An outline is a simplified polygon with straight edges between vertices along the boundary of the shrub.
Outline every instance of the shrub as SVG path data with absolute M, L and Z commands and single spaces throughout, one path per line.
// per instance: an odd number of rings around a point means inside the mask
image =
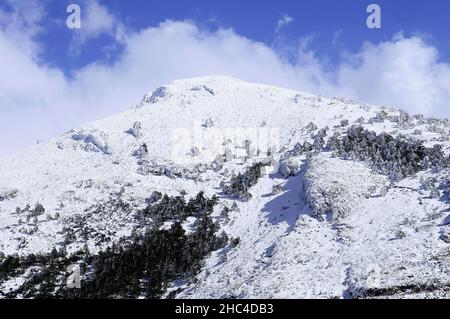
M 226 195 L 231 196 L 235 198 L 243 200 L 247 200 L 251 198 L 251 194 L 249 192 L 250 187 L 254 186 L 257 182 L 259 178 L 263 175 L 263 169 L 264 165 L 261 163 L 256 163 L 251 166 L 242 174 L 240 173 L 236 176 L 232 177 L 231 181 L 227 184 L 223 186 L 223 191 Z
M 328 141 L 327 148 L 335 152 L 339 156 L 348 159 L 353 159 L 363 161 L 370 163 L 373 169 L 381 173 L 389 176 L 395 180 L 411 175 L 421 170 L 425 170 L 431 168 L 439 168 L 447 166 L 448 159 L 444 157 L 441 145 L 436 145 L 431 148 L 425 147 L 422 141 L 418 141 L 408 138 L 402 136 L 394 137 L 386 133 L 377 134 L 373 132 L 366 130 L 359 126 L 353 126 L 348 130 L 346 135 L 342 138 L 335 134 Z
M 144 296 L 151 298 L 161 297 L 169 283 L 179 278 L 191 278 L 200 270 L 203 260 L 210 252 L 224 247 L 228 241 L 227 235 L 223 232 L 218 236 L 219 225 L 213 221 L 210 215 L 217 202 L 217 197 L 208 198 L 201 192 L 187 202 L 178 197 L 162 196 L 158 202 L 151 204 L 141 212 L 141 217 L 156 212 L 161 223 L 171 220 L 175 215 L 177 219 L 169 230 L 154 227 L 143 234 L 135 229 L 131 238 L 126 237 L 94 256 L 85 248 L 69 256 L 64 250 L 59 251 L 55 249 L 49 254 L 33 254 L 21 257 L 17 256 L 0 257 L 0 281 L 23 274 L 30 267 L 36 267 L 32 276 L 27 278 L 19 288 L 4 295 L 8 298 L 14 298 L 19 295 L 25 298 L 132 298 Z M 70 289 L 65 286 L 69 266 L 79 264 L 83 281 L 80 289 Z M 187 235 L 182 226 L 188 216 L 197 216 L 193 231 Z M 72 230 L 67 228 L 66 233 L 70 242 L 74 239 Z

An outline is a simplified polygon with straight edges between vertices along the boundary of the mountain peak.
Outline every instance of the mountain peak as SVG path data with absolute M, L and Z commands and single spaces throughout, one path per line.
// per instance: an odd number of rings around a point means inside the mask
M 330 99 L 267 85 L 250 83 L 224 76 L 209 76 L 175 81 L 147 93 L 136 108 L 84 125 L 57 138 L 0 161 L 0 252 L 7 256 L 51 253 L 53 248 L 71 255 L 86 248 L 95 256 L 115 244 L 125 245 L 143 231 L 184 231 L 186 236 L 197 229 L 198 212 L 185 215 L 200 203 L 208 203 L 210 217 L 230 239 L 224 248 L 225 235 L 213 250 L 197 276 L 197 284 L 188 281 L 184 286 L 172 281 L 166 293 L 177 290 L 179 297 L 344 297 L 349 294 L 354 297 L 394 296 L 421 294 L 436 296 L 441 292 L 435 289 L 416 292 L 427 282 L 433 282 L 445 292 L 450 282 L 448 259 L 448 223 L 446 195 L 448 186 L 449 124 L 445 121 L 376 106 L 361 105 L 346 99 Z M 23 281 L 27 282 L 28 267 L 21 275 L 7 277 L 0 285 L 0 291 L 19 291 Z M 164 206 L 168 203 L 186 204 L 183 199 L 192 198 L 190 206 L 180 212 Z

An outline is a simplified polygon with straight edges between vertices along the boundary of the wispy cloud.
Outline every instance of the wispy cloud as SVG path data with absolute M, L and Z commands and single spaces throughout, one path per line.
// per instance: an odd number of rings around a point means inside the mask
M 278 20 L 277 25 L 275 31 L 276 32 L 278 32 L 286 26 L 294 21 L 294 18 L 286 14 L 285 14 Z
M 22 51 L 26 51 L 30 54 L 36 55 L 38 53 L 41 46 L 34 40 L 34 37 L 45 30 L 41 24 L 45 17 L 45 7 L 42 1 L 36 0 L 21 1 L 19 0 L 5 0 L 4 3 L 9 10 L 0 11 L 0 31 L 8 34 L 8 40 L 14 43 L 20 47 Z

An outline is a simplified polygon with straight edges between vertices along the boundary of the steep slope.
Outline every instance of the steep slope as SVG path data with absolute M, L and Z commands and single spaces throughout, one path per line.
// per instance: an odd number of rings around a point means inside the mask
M 229 244 L 215 251 L 208 257 L 196 278 L 178 278 L 168 288 L 166 293 L 180 297 L 321 297 L 325 298 L 407 296 L 448 296 L 450 280 L 447 197 L 447 169 L 449 125 L 446 120 L 429 119 L 386 108 L 358 104 L 344 99 L 329 99 L 265 85 L 248 83 L 227 77 L 205 77 L 177 81 L 147 93 L 139 104 L 129 111 L 91 123 L 27 150 L 0 160 L 0 251 L 7 256 L 15 254 L 48 253 L 54 248 L 73 253 L 85 248 L 94 255 L 140 231 L 155 227 L 154 221 L 144 225 L 140 217 L 143 209 L 152 202 L 150 195 L 155 191 L 172 196 L 194 197 L 202 191 L 209 197 L 220 196 L 211 216 L 228 236 Z M 368 155 L 339 144 L 353 125 L 408 141 L 397 156 L 380 169 Z M 4 294 L 19 289 L 30 277 L 31 268 L 19 274 L 0 277 L 0 291 Z M 410 172 L 402 167 L 420 159 L 407 156 L 414 151 L 413 142 L 423 141 L 423 147 L 413 154 L 426 157 L 427 163 Z M 265 169 L 248 179 L 242 178 L 253 163 L 260 163 Z M 392 151 L 395 145 L 388 140 L 379 151 L 385 164 L 384 148 Z M 182 225 L 187 233 L 192 232 L 193 218 Z M 431 148 L 436 145 L 442 145 L 441 153 Z M 174 227 L 168 218 L 163 227 Z

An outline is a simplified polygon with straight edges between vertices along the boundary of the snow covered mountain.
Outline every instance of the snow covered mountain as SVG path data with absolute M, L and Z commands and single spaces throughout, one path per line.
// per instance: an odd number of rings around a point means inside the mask
M 330 99 L 266 85 L 247 83 L 233 78 L 213 76 L 176 81 L 147 93 L 139 104 L 128 111 L 91 123 L 17 154 L 0 159 L 0 297 L 15 298 L 53 295 L 61 297 L 140 297 L 215 298 L 347 298 L 398 297 L 417 298 L 450 296 L 450 217 L 448 208 L 450 124 L 447 120 L 431 119 L 384 107 L 363 105 L 341 98 Z M 72 278 L 74 266 L 80 267 L 81 289 L 66 289 L 66 277 Z

